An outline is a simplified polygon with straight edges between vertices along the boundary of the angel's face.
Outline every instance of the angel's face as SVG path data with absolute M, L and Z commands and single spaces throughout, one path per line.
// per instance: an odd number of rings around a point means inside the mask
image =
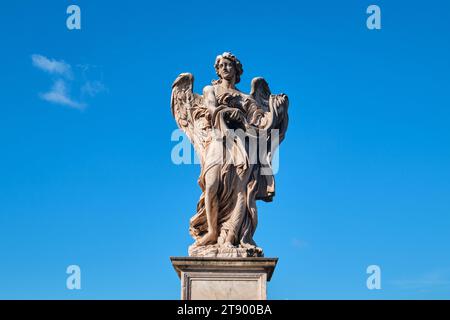
M 223 79 L 230 80 L 234 80 L 236 76 L 236 69 L 233 61 L 225 58 L 222 58 L 218 66 L 219 76 Z

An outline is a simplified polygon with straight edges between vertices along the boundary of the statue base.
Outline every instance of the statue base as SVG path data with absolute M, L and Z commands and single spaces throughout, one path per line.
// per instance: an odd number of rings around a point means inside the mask
M 267 283 L 271 278 L 277 262 L 279 258 L 224 258 L 202 257 L 171 257 L 172 264 L 174 268 L 181 280 L 181 300 L 267 300 Z
M 241 246 L 228 248 L 226 247 L 215 245 L 198 246 L 194 244 L 189 247 L 188 252 L 190 257 L 207 257 L 228 258 L 251 257 L 262 257 L 264 256 L 262 248 L 257 247 L 250 247 L 246 248 Z

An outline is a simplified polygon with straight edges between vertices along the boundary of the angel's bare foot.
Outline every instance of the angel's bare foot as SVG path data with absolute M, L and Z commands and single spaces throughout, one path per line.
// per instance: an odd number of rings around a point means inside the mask
M 201 246 L 206 245 L 214 244 L 217 243 L 217 234 L 212 232 L 207 232 L 202 238 L 197 241 L 197 245 Z
M 255 245 L 248 243 L 241 243 L 241 245 L 243 248 L 250 249 L 256 249 L 256 245 Z
M 223 245 L 223 247 L 228 248 L 235 248 L 235 247 L 230 241 L 226 241 Z

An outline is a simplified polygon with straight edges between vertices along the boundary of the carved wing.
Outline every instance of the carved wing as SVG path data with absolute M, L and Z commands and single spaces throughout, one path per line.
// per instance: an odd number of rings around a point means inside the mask
M 266 159 L 260 159 L 261 163 L 261 175 L 258 184 L 258 192 L 255 198 L 270 202 L 275 194 L 275 184 L 272 167 L 272 150 L 275 150 L 283 140 L 288 127 L 288 109 L 289 101 L 287 95 L 283 94 L 272 94 L 267 82 L 262 78 L 253 78 L 251 85 L 250 99 L 254 101 L 255 106 L 250 109 L 250 123 L 255 124 L 263 135 L 261 138 L 265 135 L 268 145 L 268 151 L 266 155 Z M 273 142 L 273 135 L 270 129 L 278 129 L 278 138 Z
M 179 128 L 183 130 L 193 145 L 198 155 L 203 162 L 204 151 L 207 138 L 207 131 L 210 127 L 210 117 L 206 108 L 203 104 L 203 97 L 193 92 L 193 88 L 194 78 L 192 74 L 188 73 L 181 73 L 176 79 L 172 85 L 171 106 L 171 110 L 174 117 Z
M 259 110 L 253 113 L 253 123 L 257 117 L 261 117 L 257 122 L 263 130 L 278 129 L 280 130 L 280 143 L 284 136 L 286 129 L 287 131 L 288 119 L 287 111 L 289 103 L 287 95 L 283 94 L 271 94 L 269 86 L 266 80 L 260 77 L 252 79 L 250 96 L 256 103 Z
M 269 86 L 265 79 L 261 77 L 257 77 L 252 80 L 251 85 L 251 89 L 250 96 L 257 102 L 258 106 L 264 110 L 265 112 L 269 111 L 269 100 L 271 93 Z

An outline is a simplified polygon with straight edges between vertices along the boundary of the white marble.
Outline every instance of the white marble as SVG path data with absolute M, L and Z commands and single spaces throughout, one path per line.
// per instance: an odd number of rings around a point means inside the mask
M 171 257 L 172 263 L 181 280 L 181 300 L 263 300 L 267 299 L 267 282 L 270 280 L 277 262 L 277 258 L 218 258 L 196 257 Z

